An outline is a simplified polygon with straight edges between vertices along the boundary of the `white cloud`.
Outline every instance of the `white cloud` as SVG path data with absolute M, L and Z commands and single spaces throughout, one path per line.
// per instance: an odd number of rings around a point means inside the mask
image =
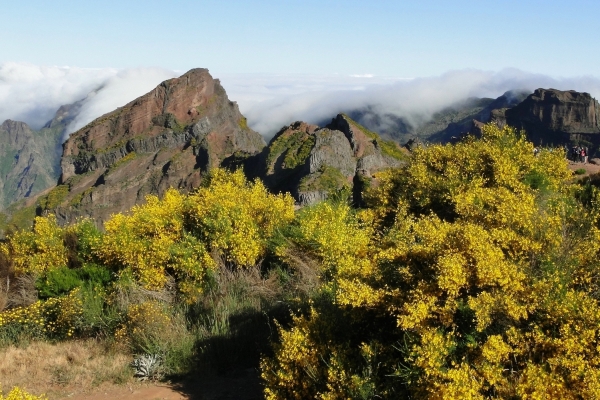
M 586 91 L 595 96 L 600 96 L 600 80 L 592 77 L 581 77 L 556 79 L 545 75 L 529 73 L 514 69 L 506 69 L 498 72 L 475 70 L 451 71 L 440 76 L 413 79 L 357 74 L 351 76 L 336 74 L 327 75 L 227 74 L 212 73 L 215 78 L 219 77 L 231 100 L 238 102 L 241 112 L 246 116 L 251 127 L 267 137 L 271 136 L 280 128 L 297 120 L 317 123 L 333 117 L 340 111 L 350 111 L 368 106 L 379 114 L 391 114 L 403 117 L 415 124 L 419 124 L 437 111 L 469 97 L 497 97 L 510 89 L 523 89 L 531 91 L 539 87 Z M 180 74 L 173 71 L 155 68 L 117 69 L 89 69 L 69 67 L 49 67 L 20 63 L 0 63 L 0 122 L 6 119 L 23 120 L 37 129 L 52 118 L 58 107 L 86 98 L 79 114 L 68 129 L 71 133 L 94 119 L 123 105 L 152 89 L 162 81 Z
M 556 79 L 545 75 L 530 73 L 514 69 L 507 69 L 497 72 L 474 70 L 449 71 L 441 76 L 409 79 L 383 77 L 363 78 L 338 76 L 301 78 L 284 76 L 241 79 L 235 77 L 224 79 L 225 88 L 234 100 L 239 93 L 241 111 L 248 119 L 250 126 L 267 137 L 271 136 L 281 127 L 297 120 L 315 123 L 334 117 L 338 112 L 356 110 L 369 105 L 374 112 L 381 114 L 391 114 L 403 117 L 415 125 L 427 120 L 436 112 L 455 103 L 470 97 L 498 97 L 508 90 L 525 90 L 532 91 L 539 87 L 590 92 L 594 96 L 600 96 L 600 80 L 592 77 L 581 77 Z
M 155 68 L 137 68 L 117 71 L 116 73 L 103 81 L 101 87 L 95 92 L 88 95 L 83 104 L 81 110 L 77 116 L 67 129 L 67 134 L 74 132 L 100 116 L 126 104 L 138 97 L 150 91 L 163 81 L 177 76 L 178 74 L 173 71 Z
M 34 128 L 38 129 L 51 119 L 61 105 L 70 104 L 85 98 L 84 102 L 78 116 L 69 128 L 71 132 L 83 126 L 94 119 L 123 105 L 152 89 L 164 80 L 179 75 L 172 71 L 156 68 L 142 68 L 122 70 L 109 68 L 97 69 L 51 66 L 40 66 L 24 63 L 8 62 L 0 65 L 0 122 L 9 119 L 24 121 Z
M 110 76 L 115 74 L 117 70 L 105 69 L 101 70 L 51 66 L 39 66 L 30 64 L 9 62 L 0 65 L 0 121 L 9 119 L 25 121 L 37 129 L 50 119 L 61 105 L 71 103 L 84 97 L 92 90 L 97 87 Z

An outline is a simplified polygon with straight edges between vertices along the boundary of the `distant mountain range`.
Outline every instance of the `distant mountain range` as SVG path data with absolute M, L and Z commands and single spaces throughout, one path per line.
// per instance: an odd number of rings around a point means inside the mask
M 61 144 L 65 129 L 69 121 L 67 107 L 61 107 L 54 118 L 38 131 L 32 130 L 26 123 L 9 120 L 4 121 L 0 126 L 0 209 L 4 208 L 17 200 L 29 197 L 55 185 L 60 173 L 59 161 L 62 150 Z
M 353 119 L 364 125 L 376 130 L 384 137 L 403 143 L 412 139 L 424 142 L 447 142 L 453 137 L 457 137 L 470 130 L 474 119 L 480 121 L 490 121 L 493 110 L 512 108 L 527 98 L 529 93 L 522 91 L 510 91 L 495 99 L 489 98 L 470 98 L 457 103 L 434 114 L 429 118 L 417 124 L 406 119 L 392 114 L 379 114 L 369 107 L 348 112 Z
M 112 112 L 102 116 L 71 135 L 61 147 L 66 127 L 77 114 L 79 103 L 61 107 L 44 128 L 35 132 L 22 122 L 6 121 L 0 126 L 0 208 L 21 200 L 20 206 L 8 208 L 8 214 L 26 206 L 38 213 L 54 212 L 61 223 L 69 223 L 79 217 L 93 216 L 100 224 L 113 213 L 125 211 L 144 200 L 146 194 L 161 194 L 171 186 L 188 192 L 198 186 L 203 175 L 211 168 L 219 166 L 243 168 L 249 178 L 261 178 L 272 191 L 290 191 L 301 205 L 315 202 L 344 187 L 355 189 L 366 183 L 377 170 L 402 164 L 409 154 L 402 146 L 410 139 L 441 143 L 456 140 L 470 132 L 475 134 L 481 123 L 495 121 L 525 129 L 537 144 L 562 144 L 580 140 L 594 147 L 600 145 L 600 108 L 597 101 L 586 93 L 539 89 L 532 94 L 516 91 L 508 92 L 496 99 L 471 98 L 439 112 L 415 127 L 407 120 L 391 115 L 378 115 L 368 107 L 335 116 L 322 127 L 299 121 L 282 128 L 267 145 L 261 135 L 249 128 L 236 103 L 229 100 L 221 84 L 204 69 L 194 69 L 178 78 L 165 81 L 149 93 Z M 380 127 L 378 134 L 366 128 L 374 126 Z

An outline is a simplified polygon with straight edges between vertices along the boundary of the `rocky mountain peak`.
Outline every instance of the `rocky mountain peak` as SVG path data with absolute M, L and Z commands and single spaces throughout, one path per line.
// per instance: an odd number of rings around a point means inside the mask
M 44 128 L 53 128 L 59 126 L 63 128 L 66 128 L 68 124 L 72 122 L 78 114 L 80 112 L 81 108 L 85 101 L 85 98 L 74 103 L 70 104 L 63 105 L 59 107 L 52 120 L 48 121 L 44 126 Z
M 101 222 L 112 213 L 128 210 L 135 204 L 144 200 L 147 194 L 160 194 L 170 187 L 190 190 L 198 185 L 203 172 L 213 167 L 234 165 L 260 152 L 266 144 L 260 135 L 249 128 L 236 103 L 229 100 L 220 82 L 212 77 L 206 69 L 193 69 L 178 78 L 170 79 L 159 84 L 155 89 L 110 113 L 104 115 L 72 134 L 64 144 L 61 165 L 62 172 L 60 181 L 61 193 L 59 207 L 52 207 L 61 222 L 66 223 L 79 216 L 94 216 Z
M 32 130 L 26 123 L 18 121 L 14 121 L 9 119 L 0 124 L 0 130 L 4 131 L 3 140 L 4 140 L 17 146 L 23 146 L 27 141 L 32 140 Z
M 524 129 L 528 134 L 530 139 L 537 143 L 551 144 L 558 144 L 581 139 L 596 143 L 600 143 L 600 105 L 589 93 L 572 91 L 562 91 L 554 89 L 540 89 L 536 90 L 518 105 L 505 111 L 506 123 L 519 129 Z
M 300 204 L 309 204 L 323 199 L 333 192 L 344 187 L 352 187 L 357 179 L 369 179 L 373 173 L 381 169 L 399 165 L 405 155 L 396 143 L 383 140 L 375 133 L 368 130 L 344 114 L 339 114 L 324 128 L 298 121 L 281 129 L 270 142 L 263 154 L 263 167 L 258 167 L 266 172 L 260 176 L 273 191 L 290 191 Z

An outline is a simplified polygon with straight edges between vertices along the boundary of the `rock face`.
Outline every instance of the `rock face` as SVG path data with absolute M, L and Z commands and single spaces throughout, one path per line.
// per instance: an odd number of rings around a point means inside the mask
M 59 174 L 60 142 L 65 125 L 58 123 L 51 127 L 47 126 L 39 131 L 34 131 L 26 124 L 22 122 L 7 120 L 0 125 L 0 210 L 17 201 L 34 195 L 55 184 Z
M 344 187 L 351 187 L 358 181 L 371 178 L 373 173 L 384 168 L 397 166 L 405 159 L 406 155 L 395 142 L 384 141 L 376 134 L 367 130 L 345 115 L 339 114 L 324 128 L 302 122 L 298 122 L 282 128 L 271 141 L 263 153 L 259 169 L 265 172 L 259 175 L 272 191 L 290 191 L 301 205 L 310 204 L 324 199 L 331 193 Z
M 343 114 L 338 114 L 326 128 L 341 131 L 349 142 L 353 152 L 353 156 L 357 159 L 356 170 L 360 176 L 370 177 L 372 173 L 385 168 L 398 165 L 399 161 L 403 159 L 402 154 L 398 151 L 399 147 L 394 142 L 382 140 L 378 134 L 370 131 Z
M 266 146 L 263 138 L 247 126 L 246 120 L 240 113 L 236 103 L 230 101 L 218 80 L 213 79 L 206 69 L 193 69 L 180 77 L 163 82 L 157 88 L 122 107 L 97 119 L 70 136 L 63 146 L 59 186 L 55 189 L 61 193 L 58 206 L 52 205 L 48 208 L 56 213 L 60 223 L 68 223 L 81 216 L 92 216 L 101 224 L 113 213 L 129 210 L 134 205 L 142 201 L 147 194 L 161 194 L 170 186 L 188 191 L 199 184 L 202 173 L 210 168 L 225 165 L 234 165 L 260 152 Z
M 566 143 L 572 140 L 586 140 L 596 145 L 600 144 L 600 105 L 590 94 L 573 91 L 561 91 L 553 89 L 537 89 L 522 102 L 505 113 L 506 123 L 519 129 L 524 129 L 532 141 L 537 144 L 557 144 Z

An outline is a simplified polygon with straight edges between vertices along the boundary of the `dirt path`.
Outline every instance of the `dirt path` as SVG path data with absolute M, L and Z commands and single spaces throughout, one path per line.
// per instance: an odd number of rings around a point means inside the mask
M 582 168 L 586 170 L 585 174 L 578 176 L 581 177 L 588 176 L 593 174 L 600 173 L 600 159 L 594 159 L 595 165 L 590 162 L 586 164 L 579 162 L 569 161 L 569 169 L 573 171 L 577 170 Z
M 170 384 L 152 383 L 138 383 L 122 385 L 104 385 L 85 393 L 67 393 L 63 396 L 53 397 L 60 399 L 85 400 L 181 400 L 258 400 L 263 399 L 261 385 L 258 372 L 253 369 L 249 369 L 222 376 L 204 376 L 197 379 L 188 379 L 182 382 Z
M 64 397 L 64 399 L 85 400 L 144 400 L 148 399 L 175 400 L 190 399 L 191 397 L 180 392 L 173 386 L 164 385 L 146 385 L 142 386 L 136 385 L 136 387 L 130 386 L 118 386 L 101 389 L 87 393 L 77 394 L 71 394 Z

